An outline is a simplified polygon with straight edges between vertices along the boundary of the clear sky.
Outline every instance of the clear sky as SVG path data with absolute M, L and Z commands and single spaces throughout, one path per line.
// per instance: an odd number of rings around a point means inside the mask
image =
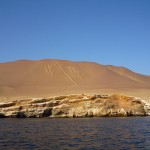
M 108 64 L 126 67 L 136 72 L 148 75 L 150 75 L 150 0 L 0 0 L 0 62 L 4 62 L 23 59 L 43 59 L 47 58 L 64 59 L 76 61 L 93 61 L 104 65 Z

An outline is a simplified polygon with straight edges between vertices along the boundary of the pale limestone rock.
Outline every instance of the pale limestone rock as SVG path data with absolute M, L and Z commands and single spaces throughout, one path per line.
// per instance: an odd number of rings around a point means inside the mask
M 115 117 L 124 116 L 139 116 L 150 115 L 150 105 L 146 105 L 146 103 L 145 103 L 138 98 L 130 97 L 119 95 L 114 95 L 110 96 L 106 95 L 87 95 L 84 94 L 80 95 L 74 95 L 64 96 L 52 97 L 47 99 L 43 98 L 30 99 L 26 100 L 15 101 L 7 103 L 0 103 L 0 118 L 7 117 L 23 118 L 27 117 L 28 118 L 35 117 L 39 118 L 44 117 L 100 117 L 111 116 Z
M 127 116 L 127 112 L 122 108 L 118 111 L 118 116 Z

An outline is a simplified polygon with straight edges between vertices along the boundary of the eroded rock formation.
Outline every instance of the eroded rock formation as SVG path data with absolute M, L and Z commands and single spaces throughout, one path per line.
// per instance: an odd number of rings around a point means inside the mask
M 32 118 L 53 117 L 104 117 L 108 116 L 113 117 L 128 116 L 142 116 L 149 115 L 148 111 L 147 113 L 147 108 L 144 102 L 137 98 L 120 95 L 109 95 L 111 96 L 105 95 L 87 95 L 84 94 L 80 95 L 74 95 L 62 96 L 47 98 L 46 99 L 42 98 L 31 99 L 14 101 L 10 102 L 6 102 L 0 103 L 0 118 Z

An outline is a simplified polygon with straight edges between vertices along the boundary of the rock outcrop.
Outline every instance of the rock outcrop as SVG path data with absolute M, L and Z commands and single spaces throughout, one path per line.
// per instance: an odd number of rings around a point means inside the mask
M 105 117 L 136 116 L 143 116 L 148 115 L 150 114 L 146 112 L 147 110 L 146 104 L 141 100 L 137 98 L 127 96 L 119 95 L 109 95 L 111 96 L 105 95 L 87 95 L 83 94 L 81 95 L 72 95 L 62 96 L 47 98 L 41 98 L 22 100 L 18 100 L 10 102 L 6 102 L 0 103 L 0 118 L 32 118 L 53 117 Z

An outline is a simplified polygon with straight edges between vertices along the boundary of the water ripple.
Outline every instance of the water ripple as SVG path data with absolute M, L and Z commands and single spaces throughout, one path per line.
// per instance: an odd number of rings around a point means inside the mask
M 150 150 L 150 117 L 132 117 L 130 118 L 84 118 L 48 119 L 0 119 L 0 149 L 11 150 L 21 149 L 22 150 L 30 149 L 43 150 L 55 149 L 66 150 L 109 150 L 107 149 L 114 150 L 128 150 L 133 149 Z

